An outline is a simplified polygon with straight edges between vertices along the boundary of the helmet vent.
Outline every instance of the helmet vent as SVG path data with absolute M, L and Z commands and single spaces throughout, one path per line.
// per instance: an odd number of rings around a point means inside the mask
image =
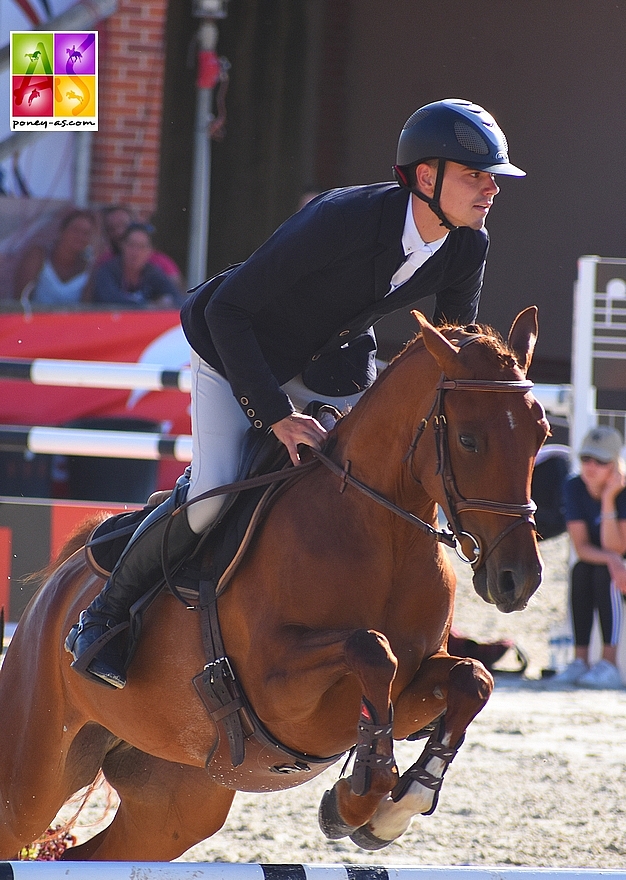
M 430 115 L 430 111 L 425 108 L 420 108 L 411 115 L 404 125 L 403 130 L 409 129 L 418 122 L 424 119 Z
M 470 152 L 483 155 L 487 155 L 490 151 L 488 145 L 478 132 L 472 127 L 461 121 L 455 121 L 454 125 L 454 129 L 457 140 L 462 147 Z

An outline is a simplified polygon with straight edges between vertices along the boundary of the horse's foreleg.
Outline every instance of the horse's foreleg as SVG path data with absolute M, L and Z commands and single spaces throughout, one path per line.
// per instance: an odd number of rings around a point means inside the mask
M 398 664 L 386 637 L 375 630 L 310 631 L 287 626 L 278 633 L 272 633 L 272 665 L 259 682 L 243 683 L 247 691 L 259 694 L 254 709 L 278 739 L 302 751 L 327 756 L 348 749 L 357 743 L 355 769 L 352 778 L 341 785 L 336 800 L 333 793 L 332 826 L 337 814 L 341 837 L 362 824 L 373 814 L 380 799 L 394 787 L 398 779 L 393 753 L 391 706 L 391 690 Z M 320 820 L 326 836 L 335 836 L 331 828 Z
M 397 727 L 394 731 L 396 738 L 405 737 L 413 731 L 420 731 L 440 715 L 419 759 L 402 776 L 390 795 L 383 800 L 369 822 L 351 835 L 353 841 L 363 848 L 371 850 L 382 848 L 405 832 L 415 814 L 431 814 L 435 809 L 445 772 L 462 744 L 467 727 L 486 703 L 493 690 L 493 679 L 481 663 L 471 659 L 462 659 L 441 655 L 430 658 L 424 663 L 411 683 L 402 693 L 396 703 Z
M 336 655 L 334 663 L 329 663 L 328 649 L 331 645 L 326 642 L 325 663 L 319 664 L 322 654 L 317 657 L 316 672 L 328 677 L 330 669 L 335 683 L 351 672 L 360 683 L 361 697 L 360 715 L 358 720 L 355 758 L 352 776 L 348 779 L 343 779 L 325 795 L 320 808 L 320 825 L 326 836 L 333 838 L 345 836 L 365 822 L 374 813 L 379 802 L 396 784 L 398 776 L 393 753 L 391 689 L 397 668 L 397 661 L 385 636 L 372 630 L 356 630 L 332 643 Z M 310 661 L 311 657 L 308 651 L 313 645 L 299 643 L 298 648 Z M 319 635 L 308 638 L 305 642 L 318 641 Z

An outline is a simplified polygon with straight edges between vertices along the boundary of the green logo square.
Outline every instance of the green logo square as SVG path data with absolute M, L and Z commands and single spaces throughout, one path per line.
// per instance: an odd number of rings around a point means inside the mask
M 13 75 L 36 75 L 40 74 L 49 75 L 53 74 L 53 62 L 54 56 L 53 33 L 33 31 L 27 32 L 11 32 L 11 67 Z

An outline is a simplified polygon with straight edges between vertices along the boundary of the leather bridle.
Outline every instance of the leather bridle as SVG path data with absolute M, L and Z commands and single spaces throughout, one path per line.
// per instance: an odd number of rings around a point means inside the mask
M 314 460 L 299 466 L 265 474 L 217 487 L 193 498 L 177 509 L 173 515 L 201 500 L 301 477 L 320 462 L 341 479 L 341 493 L 348 484 L 441 542 L 455 549 L 459 557 L 477 570 L 484 565 L 487 559 L 502 539 L 518 526 L 528 522 L 536 531 L 534 516 L 536 505 L 532 500 L 523 504 L 508 504 L 482 499 L 466 498 L 459 492 L 451 467 L 445 411 L 445 393 L 455 391 L 488 392 L 513 392 L 526 393 L 534 386 L 531 380 L 509 380 L 449 379 L 442 374 L 436 388 L 435 398 L 427 416 L 421 420 L 403 462 L 409 461 L 412 478 L 421 485 L 412 468 L 415 450 L 429 423 L 433 420 L 437 454 L 437 475 L 441 475 L 448 511 L 448 530 L 438 529 L 401 507 L 350 474 L 351 461 L 346 461 L 343 467 L 322 452 L 313 448 L 308 449 Z M 513 522 L 500 532 L 485 551 L 476 536 L 462 528 L 459 516 L 470 509 L 514 518 Z M 480 334 L 475 334 L 457 344 L 461 347 L 482 338 Z M 467 553 L 463 545 L 469 545 Z
M 487 559 L 503 538 L 520 525 L 527 522 L 536 530 L 534 515 L 537 505 L 531 500 L 523 504 L 510 504 L 482 499 L 465 498 L 458 489 L 451 465 L 445 409 L 445 393 L 453 391 L 490 392 L 513 392 L 526 393 L 534 386 L 531 380 L 448 379 L 442 374 L 437 386 L 435 399 L 428 414 L 420 423 L 404 460 L 410 460 L 411 473 L 416 482 L 420 482 L 413 472 L 413 461 L 416 447 L 431 419 L 433 423 L 437 454 L 437 474 L 441 476 L 447 506 L 448 526 L 458 540 L 455 549 L 460 558 L 469 563 L 475 571 L 484 565 Z M 471 510 L 512 517 L 514 521 L 504 528 L 486 549 L 474 535 L 462 528 L 459 515 Z M 460 348 L 475 341 L 481 337 L 477 335 L 460 342 Z M 470 545 L 467 552 L 463 544 Z

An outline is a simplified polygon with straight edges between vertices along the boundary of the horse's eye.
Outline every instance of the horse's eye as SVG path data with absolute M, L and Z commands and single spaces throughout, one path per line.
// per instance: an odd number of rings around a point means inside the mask
M 471 452 L 477 452 L 477 446 L 476 441 L 473 435 L 467 434 L 460 434 L 459 437 L 460 443 L 463 448 L 464 449 Z

